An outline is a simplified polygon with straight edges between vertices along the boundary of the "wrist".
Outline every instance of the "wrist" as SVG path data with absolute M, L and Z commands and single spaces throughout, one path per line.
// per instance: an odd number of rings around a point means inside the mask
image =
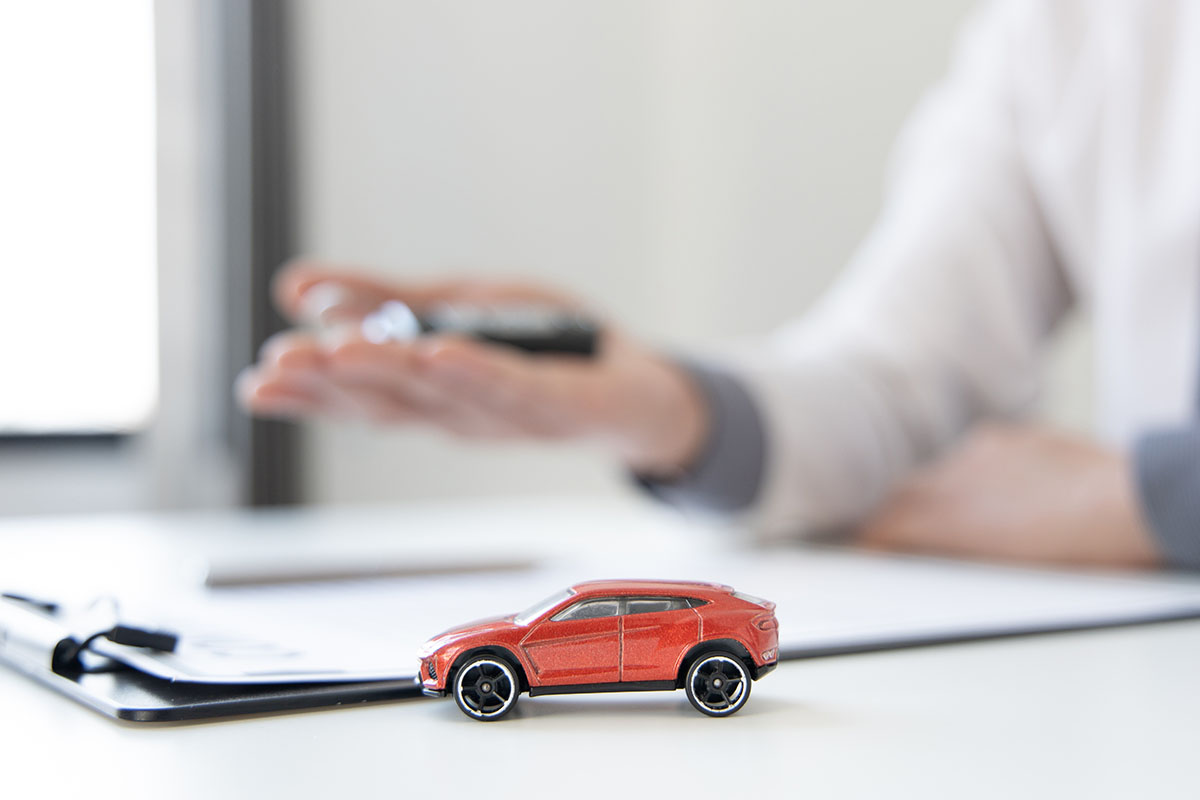
M 1125 455 L 1109 452 L 1097 465 L 1093 487 L 1093 495 L 1101 509 L 1092 532 L 1100 563 L 1140 567 L 1161 566 L 1161 556 L 1148 526 L 1138 499 L 1133 467 Z
M 693 465 L 701 453 L 709 436 L 711 415 L 706 396 L 689 373 L 672 362 L 658 358 L 650 358 L 645 365 L 645 370 L 633 380 L 643 391 L 630 393 L 632 413 L 627 433 L 618 447 L 619 455 L 626 467 L 636 473 L 666 480 L 680 476 Z

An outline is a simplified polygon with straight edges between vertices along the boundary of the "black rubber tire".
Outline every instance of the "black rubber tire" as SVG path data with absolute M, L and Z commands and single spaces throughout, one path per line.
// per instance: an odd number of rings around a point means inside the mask
M 687 670 L 684 686 L 688 699 L 697 710 L 706 715 L 716 717 L 728 717 L 744 706 L 750 695 L 752 681 L 750 671 L 742 658 L 728 651 L 710 651 L 697 656 Z
M 488 654 L 482 654 L 470 658 L 454 672 L 451 691 L 460 710 L 468 717 L 480 721 L 493 721 L 503 718 L 515 706 L 521 690 L 518 668 L 506 657 Z

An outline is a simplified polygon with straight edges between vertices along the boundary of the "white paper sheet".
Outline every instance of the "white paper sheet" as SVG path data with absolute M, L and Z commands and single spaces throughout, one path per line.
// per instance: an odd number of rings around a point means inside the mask
M 423 641 L 447 627 L 479 618 L 519 610 L 571 583 L 605 577 L 690 579 L 716 581 L 776 601 L 784 654 L 1061 627 L 1076 627 L 1200 613 L 1200 581 L 1101 573 L 1039 571 L 817 548 L 760 551 L 723 547 L 703 534 L 692 533 L 678 540 L 679 547 L 649 547 L 635 555 L 621 549 L 568 556 L 527 557 L 538 566 L 525 570 L 334 582 L 320 584 L 202 591 L 175 599 L 174 607 L 122 608 L 183 634 L 175 654 L 158 655 L 106 643 L 100 648 L 162 678 L 203 682 L 275 682 L 398 678 L 416 674 L 415 650 Z

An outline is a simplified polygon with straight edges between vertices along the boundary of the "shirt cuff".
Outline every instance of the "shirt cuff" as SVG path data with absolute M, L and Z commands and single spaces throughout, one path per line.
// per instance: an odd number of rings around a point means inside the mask
M 682 475 L 666 480 L 644 475 L 635 476 L 636 481 L 654 496 L 675 506 L 707 511 L 734 512 L 749 508 L 757 498 L 765 469 L 767 451 L 762 418 L 751 396 L 742 383 L 729 373 L 710 365 L 682 362 L 678 365 L 686 370 L 700 391 L 708 407 L 709 415 L 708 438 L 695 461 Z
M 1134 456 L 1137 486 L 1145 516 L 1156 538 L 1164 562 L 1171 566 L 1200 570 L 1200 424 L 1192 427 L 1146 433 L 1135 443 Z

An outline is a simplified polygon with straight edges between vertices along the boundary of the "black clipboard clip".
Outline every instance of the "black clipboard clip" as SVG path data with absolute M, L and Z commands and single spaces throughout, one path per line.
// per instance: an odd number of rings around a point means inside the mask
M 51 654 L 51 669 L 60 674 L 67 671 L 87 672 L 108 671 L 103 668 L 92 667 L 84 663 L 82 656 L 96 640 L 103 639 L 122 645 L 145 648 L 159 652 L 175 652 L 179 639 L 178 635 L 167 631 L 145 629 L 117 623 L 113 627 L 102 630 L 80 639 L 70 636 L 64 637 L 55 644 Z M 0 593 L 1 598 L 21 604 L 50 616 L 56 616 L 62 608 L 58 603 L 13 593 Z
M 83 653 L 88 651 L 92 643 L 102 638 L 117 644 L 145 648 L 159 652 L 174 652 L 178 644 L 179 637 L 171 632 L 149 630 L 118 624 L 109 629 L 97 632 L 80 641 L 72 637 L 66 637 L 58 642 L 51 655 L 51 668 L 56 672 L 75 670 L 85 672 L 104 671 L 86 664 L 82 660 Z

